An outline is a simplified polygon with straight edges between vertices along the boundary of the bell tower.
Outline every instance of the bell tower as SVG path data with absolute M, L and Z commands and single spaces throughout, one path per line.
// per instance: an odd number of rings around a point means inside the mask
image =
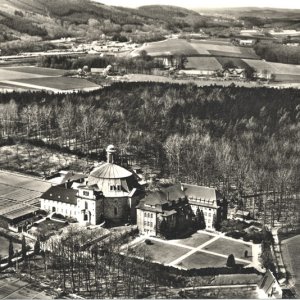
M 107 162 L 110 163 L 114 163 L 114 154 L 116 151 L 116 150 L 114 146 L 115 145 L 109 145 L 106 150 L 107 154 Z

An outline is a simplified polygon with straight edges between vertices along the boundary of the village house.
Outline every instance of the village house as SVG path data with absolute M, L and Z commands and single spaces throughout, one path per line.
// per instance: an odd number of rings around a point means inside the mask
M 134 222 L 136 218 L 136 212 L 135 207 L 144 194 L 142 186 L 138 183 L 138 179 L 135 173 L 124 168 L 114 163 L 114 155 L 116 151 L 113 145 L 107 146 L 107 162 L 102 164 L 94 169 L 84 180 L 80 179 L 76 181 L 68 181 L 59 185 L 53 186 L 42 195 L 40 200 L 41 208 L 47 211 L 57 213 L 74 218 L 80 223 L 96 225 L 104 221 L 108 221 L 117 224 L 130 221 Z

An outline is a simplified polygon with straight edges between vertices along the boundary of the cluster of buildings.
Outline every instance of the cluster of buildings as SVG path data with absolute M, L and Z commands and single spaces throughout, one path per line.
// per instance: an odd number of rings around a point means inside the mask
M 185 227 L 195 216 L 198 210 L 202 211 L 207 229 L 214 230 L 213 224 L 217 220 L 227 219 L 227 205 L 226 200 L 222 198 L 221 194 L 213 188 L 184 184 L 177 184 L 161 188 L 156 191 L 145 193 L 144 182 L 134 169 L 127 169 L 114 163 L 115 147 L 111 144 L 107 149 L 107 162 L 96 167 L 89 175 L 64 173 L 59 177 L 52 179 L 52 186 L 41 196 L 40 203 L 41 209 L 54 213 L 58 213 L 76 219 L 79 223 L 96 225 L 105 221 L 111 224 L 137 223 L 140 233 L 150 235 L 158 235 L 161 222 L 170 230 L 176 230 L 181 227 Z

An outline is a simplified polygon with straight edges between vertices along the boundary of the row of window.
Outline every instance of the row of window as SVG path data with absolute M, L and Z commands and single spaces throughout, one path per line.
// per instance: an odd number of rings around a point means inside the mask
M 144 217 L 153 218 L 153 213 L 150 213 L 144 212 Z
M 121 185 L 115 185 L 117 186 L 114 185 L 112 186 L 110 186 L 110 191 L 121 191 L 122 189 L 121 190 Z
M 144 221 L 144 226 L 153 227 L 153 223 L 148 221 Z
M 71 210 L 60 208 L 62 209 L 55 208 L 57 207 L 47 206 L 45 204 L 44 209 L 47 210 L 54 212 L 60 213 L 64 215 L 76 215 L 76 210 L 74 209 L 73 211 Z

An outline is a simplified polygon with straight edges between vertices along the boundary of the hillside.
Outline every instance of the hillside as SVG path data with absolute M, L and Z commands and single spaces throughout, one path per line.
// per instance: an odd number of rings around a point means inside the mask
M 25 40 L 31 37 L 36 37 L 35 41 L 41 39 L 45 40 L 66 37 L 84 37 L 91 40 L 97 38 L 103 34 L 110 36 L 114 36 L 117 41 L 121 35 L 125 41 L 131 39 L 138 42 L 161 40 L 165 34 L 172 32 L 185 31 L 190 31 L 194 29 L 194 25 L 199 23 L 205 18 L 193 11 L 177 7 L 167 6 L 157 6 L 141 7 L 137 9 L 133 9 L 121 7 L 110 6 L 88 0 L 2 0 L 0 10 L 0 42 L 8 42 L 21 39 Z

